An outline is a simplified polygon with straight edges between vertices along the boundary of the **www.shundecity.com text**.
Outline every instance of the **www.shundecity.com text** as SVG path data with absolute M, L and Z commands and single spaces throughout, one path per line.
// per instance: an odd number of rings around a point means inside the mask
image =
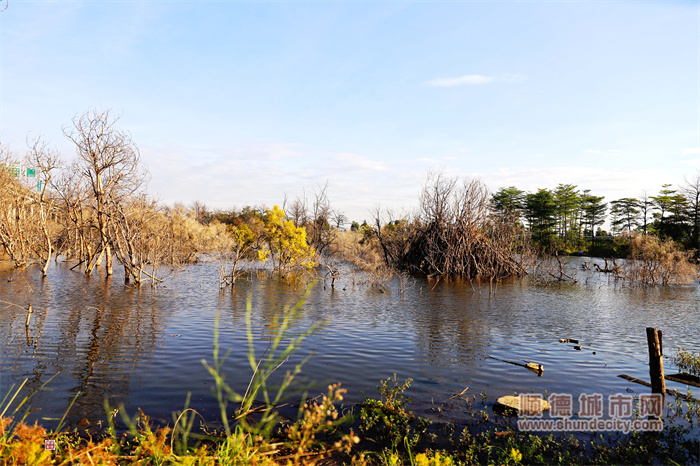
M 663 421 L 658 419 L 645 420 L 635 419 L 634 420 L 613 418 L 603 419 L 571 419 L 565 418 L 563 419 L 519 419 L 517 422 L 518 428 L 522 431 L 560 431 L 564 432 L 568 431 L 591 432 L 620 431 L 626 434 L 633 431 L 655 431 L 659 432 L 663 430 Z
M 601 393 L 581 394 L 578 398 L 578 418 L 571 420 L 574 410 L 574 400 L 571 394 L 552 393 L 547 399 L 550 410 L 548 414 L 551 419 L 543 419 L 543 398 L 541 394 L 519 394 L 518 427 L 521 431 L 586 431 L 590 432 L 619 431 L 626 434 L 633 431 L 654 431 L 659 432 L 663 430 L 663 397 L 659 394 L 641 394 L 637 404 L 632 394 L 611 394 L 605 399 Z M 609 418 L 603 417 L 606 406 Z

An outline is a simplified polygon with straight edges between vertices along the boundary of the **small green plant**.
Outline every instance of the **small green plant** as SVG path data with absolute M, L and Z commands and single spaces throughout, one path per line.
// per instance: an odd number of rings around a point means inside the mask
M 680 347 L 676 349 L 676 354 L 671 358 L 671 362 L 678 367 L 679 371 L 698 377 L 700 377 L 700 351 L 698 352 L 687 351 Z
M 415 419 L 414 414 L 405 408 L 410 399 L 403 395 L 413 381 L 410 377 L 401 384 L 397 381 L 395 373 L 393 377 L 381 381 L 378 389 L 383 399 L 366 398 L 360 406 L 361 431 L 393 452 L 404 441 L 408 450 L 418 442 L 420 434 L 411 429 L 411 424 Z M 425 430 L 425 425 L 421 422 L 421 430 Z
M 239 404 L 233 417 L 247 433 L 269 439 L 279 420 L 278 415 L 275 409 L 300 372 L 308 357 L 296 365 L 292 371 L 287 371 L 280 384 L 273 389 L 268 384 L 268 379 L 279 368 L 299 349 L 306 338 L 324 324 L 318 323 L 302 331 L 297 331 L 294 327 L 303 318 L 305 300 L 314 284 L 307 288 L 301 300 L 293 307 L 286 306 L 281 314 L 275 315 L 270 325 L 274 332 L 270 337 L 269 345 L 260 358 L 256 356 L 251 318 L 252 311 L 250 298 L 247 303 L 246 326 L 248 345 L 248 361 L 253 373 L 245 393 L 241 394 L 233 390 L 225 381 L 225 376 L 222 370 L 224 363 L 230 354 L 230 350 L 221 357 L 220 352 L 218 327 L 219 315 L 215 318 L 213 361 L 212 365 L 203 360 L 203 364 L 215 380 L 213 390 L 219 405 L 222 422 L 227 436 L 233 435 L 227 409 L 229 403 Z M 254 406 L 257 400 L 262 402 L 262 406 Z

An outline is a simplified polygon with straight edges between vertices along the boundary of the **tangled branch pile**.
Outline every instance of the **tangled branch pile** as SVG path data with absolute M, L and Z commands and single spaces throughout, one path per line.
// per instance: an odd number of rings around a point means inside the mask
M 474 180 L 460 183 L 458 179 L 447 179 L 439 174 L 430 177 L 421 194 L 419 215 L 413 222 L 395 222 L 383 228 L 376 226 L 375 231 L 384 252 L 388 264 L 392 260 L 397 268 L 413 273 L 432 275 L 460 275 L 471 279 L 482 277 L 497 279 L 512 275 L 521 275 L 526 273 L 523 263 L 516 258 L 516 250 L 523 245 L 522 229 L 508 214 L 495 215 L 490 208 L 488 190 L 482 182 Z

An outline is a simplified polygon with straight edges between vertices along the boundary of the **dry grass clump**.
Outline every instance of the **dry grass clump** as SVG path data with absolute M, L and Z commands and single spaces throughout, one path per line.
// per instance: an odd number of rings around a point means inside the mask
M 16 423 L 9 433 L 5 430 L 13 424 L 13 418 L 2 418 L 0 421 L 0 457 L 2 464 L 11 465 L 44 464 L 49 464 L 52 453 L 44 449 L 44 441 L 47 437 L 47 431 L 43 427 L 36 425 L 30 426 L 22 422 Z
M 621 277 L 633 283 L 648 286 L 690 283 L 698 277 L 698 267 L 692 260 L 694 251 L 683 251 L 678 244 L 671 239 L 663 240 L 655 236 L 649 235 L 631 234 L 629 238 L 630 254 L 621 269 Z
M 352 265 L 353 281 L 361 284 L 367 282 L 371 286 L 383 286 L 393 276 L 395 271 L 387 265 L 380 251 L 381 249 L 377 239 L 369 229 L 365 232 L 347 231 L 336 233 L 336 241 L 330 245 L 328 252 L 333 256 L 345 261 Z M 360 279 L 355 279 L 354 274 L 360 272 L 364 276 Z

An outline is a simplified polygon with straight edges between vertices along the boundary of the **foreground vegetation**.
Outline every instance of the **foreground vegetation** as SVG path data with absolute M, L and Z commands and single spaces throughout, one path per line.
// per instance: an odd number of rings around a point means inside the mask
M 296 422 L 279 425 L 269 438 L 251 432 L 255 425 L 237 426 L 227 433 L 194 433 L 186 419 L 187 411 L 178 412 L 173 426 L 155 427 L 147 415 L 140 413 L 131 420 L 121 411 L 128 428 L 124 432 L 115 429 L 89 434 L 76 428 L 49 431 L 36 424 L 31 426 L 5 417 L 0 424 L 0 465 L 96 464 L 149 465 L 174 464 L 231 465 L 341 464 L 364 465 L 464 465 L 487 464 L 698 464 L 700 442 L 695 434 L 700 420 L 697 406 L 669 403 L 665 430 L 660 433 L 635 432 L 630 434 L 540 434 L 518 431 L 510 419 L 495 416 L 486 409 L 470 409 L 475 397 L 460 398 L 465 419 L 461 424 L 433 422 L 417 417 L 407 407 L 403 392 L 410 382 L 390 386 L 396 380 L 385 380 L 380 386 L 381 397 L 367 399 L 348 413 L 340 417 L 343 390 L 331 385 L 326 394 L 303 405 Z M 56 440 L 56 451 L 45 450 L 44 443 L 48 439 Z M 352 426 L 358 426 L 360 434 L 355 436 Z M 442 409 L 454 409 L 454 404 Z
M 0 465 L 87 464 L 158 465 L 164 464 L 239 465 L 336 464 L 371 465 L 576 464 L 695 464 L 699 461 L 700 443 L 697 434 L 700 423 L 700 408 L 697 403 L 667 400 L 664 432 L 636 432 L 626 435 L 615 433 L 608 435 L 563 433 L 555 434 L 519 432 L 513 419 L 493 414 L 486 393 L 468 395 L 467 389 L 430 408 L 438 417 L 434 422 L 417 416 L 409 409 L 411 379 L 400 381 L 395 377 L 380 382 L 379 395 L 352 406 L 343 405 L 345 391 L 337 384 L 329 385 L 325 392 L 312 398 L 298 393 L 310 390 L 298 380 L 305 359 L 288 368 L 285 364 L 310 334 L 322 327 L 323 322 L 304 327 L 304 299 L 294 306 L 288 306 L 276 314 L 266 335 L 267 349 L 261 354 L 255 352 L 250 303 L 247 310 L 248 362 L 253 374 L 244 393 L 237 392 L 227 384 L 223 368 L 228 355 L 220 346 L 217 319 L 214 327 L 212 359 L 202 361 L 214 381 L 212 392 L 220 408 L 219 421 L 206 420 L 188 403 L 173 415 L 169 425 L 155 425 L 145 413 L 129 414 L 123 406 L 113 407 L 105 403 L 106 429 L 94 431 L 66 427 L 65 422 L 70 406 L 55 428 L 49 431 L 39 425 L 26 424 L 33 394 L 23 395 L 23 385 L 9 390 L 0 403 Z M 299 402 L 297 416 L 291 419 L 281 416 L 280 407 L 289 402 Z M 697 367 L 697 361 L 679 349 L 683 367 Z M 441 421 L 441 415 L 459 412 L 460 423 Z M 56 451 L 44 449 L 46 440 L 55 440 Z

